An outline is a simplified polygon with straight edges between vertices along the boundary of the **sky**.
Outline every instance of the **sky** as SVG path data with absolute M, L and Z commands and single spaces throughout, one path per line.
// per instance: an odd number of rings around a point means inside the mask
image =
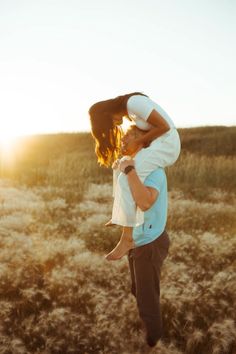
M 63 0 L 0 0 L 0 136 L 46 133 L 90 131 L 88 109 L 93 103 L 135 91 L 142 91 L 159 104 L 171 116 L 177 127 L 189 127 L 211 125 L 225 125 L 230 126 L 236 124 L 236 68 L 236 0 L 230 0 Z

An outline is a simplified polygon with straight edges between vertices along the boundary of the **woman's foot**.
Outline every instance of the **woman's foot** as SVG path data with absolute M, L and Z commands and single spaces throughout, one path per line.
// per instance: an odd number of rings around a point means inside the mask
M 134 248 L 135 246 L 135 245 L 132 238 L 131 239 L 127 237 L 128 236 L 122 234 L 121 238 L 117 245 L 116 246 L 110 253 L 105 256 L 106 259 L 110 261 L 111 260 L 116 260 L 120 259 L 125 255 L 126 255 L 129 250 Z
M 107 227 L 117 225 L 113 223 L 112 220 L 110 220 L 104 225 Z

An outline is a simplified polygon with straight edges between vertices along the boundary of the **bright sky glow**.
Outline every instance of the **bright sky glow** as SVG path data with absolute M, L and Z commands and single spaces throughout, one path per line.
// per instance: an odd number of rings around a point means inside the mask
M 1 137 L 39 133 L 81 131 L 89 130 L 89 122 L 87 112 L 90 105 L 97 101 L 134 91 L 142 91 L 158 102 L 171 116 L 178 127 L 185 127 L 205 125 L 236 125 L 236 119 L 236 71 L 235 67 L 236 57 L 236 2 L 232 0 L 135 0 L 85 0 L 0 0 L 0 121 Z
M 14 155 L 15 151 L 16 142 L 17 138 L 17 134 L 8 134 L 6 130 L 5 132 L 4 129 L 1 134 L 0 132 L 0 170 L 2 166 L 10 163 Z

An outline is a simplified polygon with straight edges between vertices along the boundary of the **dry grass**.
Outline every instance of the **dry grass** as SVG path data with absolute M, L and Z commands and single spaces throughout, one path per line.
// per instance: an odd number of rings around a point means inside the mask
M 169 186 L 172 190 L 178 188 L 185 192 L 203 200 L 205 200 L 209 193 L 218 188 L 222 190 L 231 191 L 236 191 L 236 180 L 235 175 L 236 157 L 219 156 L 215 157 L 205 156 L 200 156 L 188 153 L 182 153 L 177 164 L 167 169 Z
M 1 204 L 0 233 L 1 253 L 0 257 L 1 327 L 1 353 L 121 353 L 142 353 L 143 340 L 142 329 L 137 310 L 135 300 L 130 293 L 130 283 L 127 260 L 123 258 L 120 262 L 109 264 L 104 258 L 104 254 L 113 247 L 119 236 L 119 227 L 108 231 L 103 225 L 110 215 L 112 199 L 110 185 L 90 184 L 82 202 L 68 204 L 63 198 L 58 198 L 53 188 L 45 187 L 36 187 L 29 189 L 23 187 L 13 188 L 10 183 L 1 182 L 0 191 Z M 169 256 L 163 267 L 161 296 L 165 331 L 165 339 L 155 348 L 154 353 L 165 354 L 191 353 L 196 354 L 233 354 L 236 349 L 236 339 L 235 314 L 236 298 L 235 257 L 236 251 L 234 202 L 231 195 L 231 203 L 227 204 L 227 194 L 216 191 L 208 198 L 212 201 L 203 203 L 195 200 L 183 200 L 183 195 L 180 191 L 170 193 L 169 233 L 172 241 Z M 231 220 L 222 229 L 222 220 Z
M 127 258 L 111 264 L 103 257 L 116 243 L 120 235 L 119 227 L 106 229 L 103 224 L 110 218 L 112 204 L 111 177 L 109 170 L 99 169 L 92 153 L 91 142 L 86 134 L 80 135 L 69 135 L 41 137 L 27 143 L 31 150 L 20 149 L 15 163 L 1 168 L 1 176 L 10 178 L 0 181 L 0 354 L 92 354 L 143 354 L 143 334 L 135 300 L 130 293 L 130 282 Z M 167 172 L 170 187 L 168 229 L 171 241 L 169 256 L 163 266 L 161 299 L 163 312 L 165 336 L 152 353 L 157 354 L 236 354 L 236 295 L 235 256 L 236 252 L 235 175 L 233 168 L 235 160 L 231 153 L 234 149 L 232 143 L 227 144 L 228 154 L 222 157 L 216 144 L 209 154 L 195 154 L 194 147 L 199 146 L 198 139 L 205 132 L 210 141 L 210 136 L 227 137 L 225 129 L 212 132 L 193 130 L 184 137 L 187 146 L 191 140 L 191 149 L 184 151 L 178 163 Z
M 0 178 L 9 178 L 16 184 L 24 184 L 30 187 L 37 185 L 52 185 L 57 187 L 61 197 L 69 201 L 77 201 L 83 197 L 84 191 L 90 183 L 102 184 L 111 183 L 112 177 L 110 169 L 102 168 L 97 164 L 94 152 L 94 143 L 90 133 L 80 133 L 76 134 L 64 134 L 42 135 L 19 139 L 16 148 L 9 161 L 0 153 Z M 236 163 L 236 127 L 201 127 L 203 128 L 180 129 L 182 148 L 182 153 L 178 163 L 168 169 L 169 189 L 175 189 L 179 188 L 187 194 L 200 196 L 204 201 L 210 190 L 217 188 L 223 190 L 236 192 L 236 181 L 234 167 Z

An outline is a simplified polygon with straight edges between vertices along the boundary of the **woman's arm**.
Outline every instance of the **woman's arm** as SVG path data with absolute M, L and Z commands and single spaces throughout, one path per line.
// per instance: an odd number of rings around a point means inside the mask
M 154 126 L 154 128 L 153 128 L 144 135 L 142 137 L 138 138 L 139 143 L 143 144 L 143 146 L 150 144 L 151 142 L 160 136 L 164 134 L 168 131 L 169 131 L 170 127 L 166 120 L 155 110 L 153 110 L 147 120 L 148 123 Z
M 155 110 L 153 110 L 146 121 L 154 127 L 152 129 L 142 136 L 138 138 L 127 143 L 125 147 L 125 154 L 130 155 L 138 149 L 149 145 L 152 141 L 169 131 L 170 127 L 166 120 Z

